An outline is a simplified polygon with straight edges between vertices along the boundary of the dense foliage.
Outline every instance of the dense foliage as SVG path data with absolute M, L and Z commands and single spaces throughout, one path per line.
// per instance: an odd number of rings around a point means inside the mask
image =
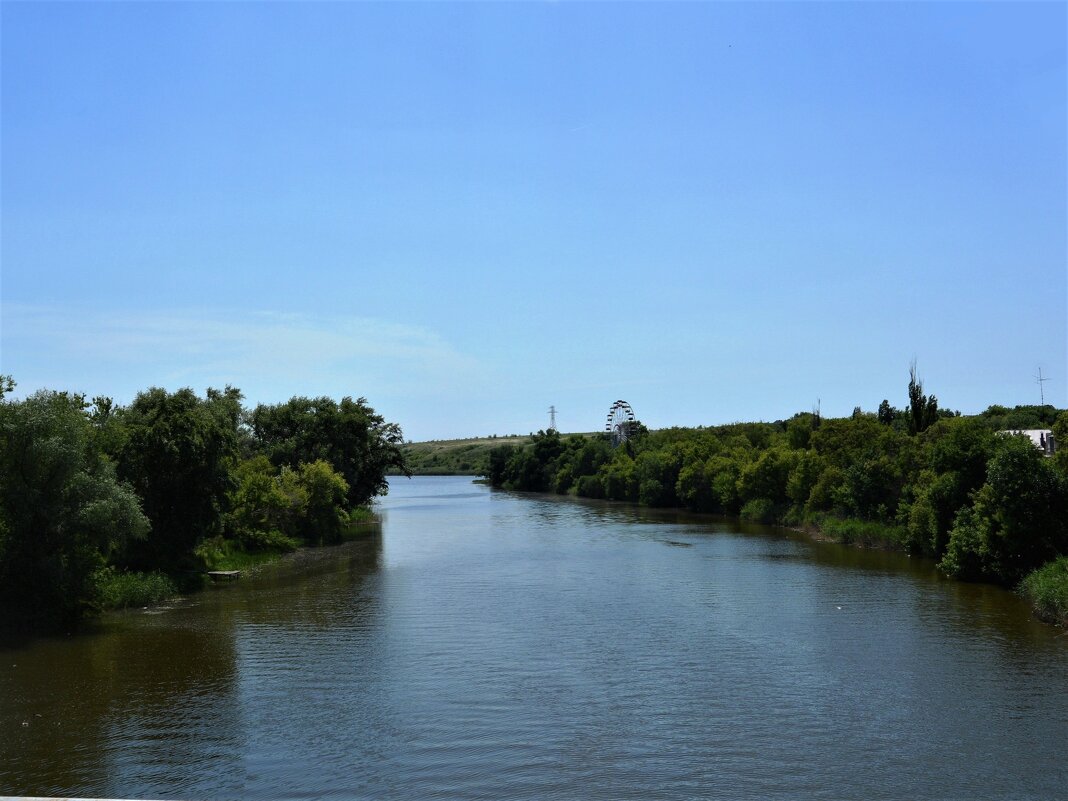
M 260 405 L 249 416 L 249 425 L 255 446 L 277 467 L 287 466 L 294 469 L 300 464 L 323 461 L 333 466 L 347 484 L 346 495 L 349 505 L 356 506 L 366 504 L 375 496 L 385 493 L 387 486 L 385 476 L 389 469 L 406 465 L 400 450 L 403 439 L 399 426 L 385 421 L 361 398 L 354 401 L 346 396 L 340 403 L 324 397 L 314 399 L 295 397 L 286 403 L 272 406 Z
M 651 506 L 673 506 L 819 530 L 838 539 L 898 548 L 936 558 L 944 571 L 956 577 L 1015 585 L 1031 571 L 1068 552 L 1068 413 L 1049 406 L 993 407 L 972 418 L 938 409 L 934 396 L 926 396 L 912 371 L 907 409 L 894 409 L 885 399 L 876 414 L 855 410 L 850 418 L 826 419 L 806 412 L 776 423 L 742 423 L 706 428 L 645 431 L 616 449 L 608 439 L 539 432 L 524 447 L 500 446 L 491 452 L 487 476 L 494 486 L 633 502 Z M 1004 430 L 1052 426 L 1063 448 L 1055 458 L 1046 458 L 1026 437 L 998 434 Z
M 294 398 L 285 404 L 243 410 L 238 389 L 208 390 L 203 398 L 189 389 L 143 391 L 127 407 L 116 406 L 110 399 L 41 390 L 23 400 L 10 400 L 11 378 L 0 377 L 0 602 L 6 626 L 35 628 L 71 625 L 100 608 L 139 604 L 161 599 L 202 568 L 219 566 L 220 558 L 254 560 L 257 554 L 291 550 L 301 543 L 338 543 L 365 512 L 360 508 L 386 489 L 384 475 L 388 469 L 406 470 L 398 426 L 385 422 L 363 399 Z

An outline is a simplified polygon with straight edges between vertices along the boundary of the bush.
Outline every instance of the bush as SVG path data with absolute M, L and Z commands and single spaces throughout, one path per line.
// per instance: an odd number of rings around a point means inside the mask
M 952 576 L 968 580 L 988 580 L 1012 586 L 1017 585 L 1028 573 L 1065 553 L 1068 548 L 1068 527 L 1064 512 L 1068 504 L 1068 478 L 1061 474 L 1037 451 L 1026 437 L 1002 437 L 988 466 L 987 482 L 974 494 L 972 504 L 959 512 L 949 536 L 948 548 L 940 566 Z
M 746 502 L 741 509 L 740 516 L 743 520 L 765 523 L 775 523 L 778 519 L 777 509 L 771 500 L 764 498 L 757 498 Z
M 641 481 L 639 488 L 639 502 L 643 505 L 654 507 L 669 505 L 668 498 L 668 493 L 662 483 L 654 479 L 648 478 Z
M 828 517 L 819 522 L 822 533 L 843 544 L 856 544 L 868 547 L 882 547 L 901 548 L 908 538 L 908 532 L 904 528 L 873 521 Z
M 248 550 L 239 542 L 219 536 L 206 539 L 193 552 L 208 570 L 240 570 L 277 559 L 281 554 L 290 552 L 299 547 L 299 541 L 275 531 L 264 534 L 269 538 L 270 547 Z
M 576 485 L 578 495 L 584 497 L 600 499 L 605 498 L 604 488 L 601 480 L 598 475 L 585 475 L 580 477 Z
M 349 513 L 348 518 L 348 524 L 351 525 L 374 523 L 379 520 L 374 513 L 369 507 L 363 506 L 354 507 Z
M 178 588 L 169 577 L 157 571 L 149 573 L 129 572 L 119 572 L 113 567 L 108 567 L 97 572 L 95 576 L 101 609 L 119 609 L 133 607 L 140 607 L 158 604 L 178 594 Z
M 1036 614 L 1040 619 L 1068 627 L 1068 556 L 1063 556 L 1028 574 L 1020 584 L 1020 591 L 1034 606 Z
M 99 607 L 97 573 L 106 563 L 107 557 L 130 542 L 144 538 L 149 525 L 131 488 L 116 479 L 111 463 L 95 450 L 93 432 L 79 396 L 41 391 L 18 403 L 0 399 L 0 610 L 0 628 L 53 628 L 75 624 Z

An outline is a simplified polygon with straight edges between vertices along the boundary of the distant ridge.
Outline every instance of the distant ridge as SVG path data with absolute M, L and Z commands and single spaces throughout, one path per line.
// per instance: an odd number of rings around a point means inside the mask
M 501 445 L 521 446 L 530 443 L 530 435 L 503 435 L 500 436 L 405 443 L 401 448 L 413 475 L 485 475 L 488 471 L 490 450 Z M 592 436 L 592 433 L 583 433 L 578 436 Z M 398 475 L 399 471 L 393 470 L 390 475 Z M 561 433 L 562 438 L 572 435 Z

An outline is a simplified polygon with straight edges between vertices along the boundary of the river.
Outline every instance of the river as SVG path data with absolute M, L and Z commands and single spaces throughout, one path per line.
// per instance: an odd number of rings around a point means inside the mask
M 100 797 L 216 799 L 689 799 L 1056 799 L 1068 796 L 1068 636 L 1033 620 L 1021 599 L 997 588 L 944 581 L 927 561 L 821 543 L 778 529 L 610 503 L 499 492 L 458 477 L 391 479 L 378 535 L 339 547 L 304 551 L 227 586 L 216 586 L 164 608 L 110 614 L 85 634 L 6 645 L 0 652 L 0 794 Z

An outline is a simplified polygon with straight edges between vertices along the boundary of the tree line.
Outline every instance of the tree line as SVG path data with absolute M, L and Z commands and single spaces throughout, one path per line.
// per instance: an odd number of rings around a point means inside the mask
M 11 399 L 11 377 L 0 377 L 0 602 L 6 625 L 32 629 L 72 625 L 104 607 L 127 605 L 199 580 L 203 569 L 241 556 L 284 552 L 305 544 L 339 543 L 367 513 L 366 506 L 386 489 L 386 470 L 405 470 L 400 427 L 380 417 L 364 400 L 295 397 L 285 403 L 244 408 L 239 389 L 208 389 L 203 397 L 188 389 L 149 388 L 124 407 L 109 399 L 43 389 L 21 400 Z
M 874 414 L 856 408 L 850 418 L 824 419 L 817 413 L 800 413 L 787 420 L 647 431 L 638 423 L 627 442 L 615 448 L 606 436 L 562 436 L 554 431 L 539 431 L 525 447 L 501 446 L 491 451 L 487 478 L 494 487 L 560 493 L 739 516 L 744 519 L 820 531 L 841 541 L 891 547 L 935 558 L 943 572 L 955 577 L 1014 586 L 1038 568 L 1055 563 L 1066 578 L 1058 588 L 1061 610 L 1050 615 L 1068 617 L 1068 415 L 1050 406 L 991 407 L 978 416 L 965 416 L 938 408 L 936 397 L 926 395 L 912 370 L 907 408 L 896 409 L 885 399 Z M 1052 458 L 1045 457 L 1027 437 L 1000 435 L 1001 430 L 1051 427 L 1062 450 Z

